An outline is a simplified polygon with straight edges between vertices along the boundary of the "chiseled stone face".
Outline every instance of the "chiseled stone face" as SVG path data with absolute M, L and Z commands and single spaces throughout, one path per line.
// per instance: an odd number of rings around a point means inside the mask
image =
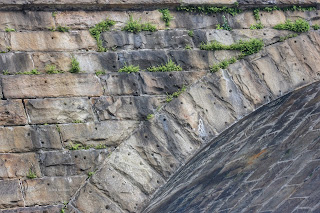
M 21 100 L 0 100 L 0 125 L 23 125 L 27 124 L 27 119 L 23 105 Z
M 29 98 L 52 97 L 89 96 L 98 96 L 102 95 L 102 88 L 100 84 L 99 80 L 95 75 L 89 74 L 60 74 L 58 75 L 42 75 L 32 76 L 28 75 L 10 76 L 4 76 L 2 79 L 4 95 L 7 98 Z
M 0 203 L 0 207 L 1 209 L 15 207 L 20 207 L 24 205 L 23 200 L 23 196 L 20 190 L 19 183 L 20 181 L 16 179 L 14 180 L 0 180 L 0 197 L 1 195 Z

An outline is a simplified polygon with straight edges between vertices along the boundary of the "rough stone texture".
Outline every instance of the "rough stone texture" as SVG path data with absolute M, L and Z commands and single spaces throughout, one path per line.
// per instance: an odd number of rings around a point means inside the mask
M 88 183 L 85 187 L 83 187 L 76 198 L 76 201 L 72 204 L 78 207 L 77 208 L 77 209 L 82 212 L 95 213 L 101 212 L 112 213 L 120 213 L 125 212 L 115 203 L 109 198 L 98 190 L 91 184 Z
M 102 95 L 102 89 L 99 80 L 96 76 L 89 74 L 61 74 L 57 75 L 46 75 L 32 76 L 28 75 L 14 76 L 2 76 L 2 82 L 4 94 L 5 98 L 30 98 L 53 97 L 59 97 L 82 96 L 98 96 Z
M 320 86 L 318 82 L 283 97 L 261 108 L 254 113 L 238 122 L 238 124 L 230 128 L 208 144 L 204 149 L 195 156 L 171 178 L 167 184 L 157 193 L 148 208 L 143 212 L 179 212 L 184 210 L 202 212 L 210 211 L 249 212 L 253 209 L 260 212 L 266 211 L 271 212 L 290 212 L 299 207 L 301 203 L 313 193 L 318 192 L 317 186 L 319 182 L 319 161 L 314 158 L 319 153 L 319 149 L 307 150 L 308 145 L 319 143 L 320 132 L 313 127 L 319 122 L 319 104 L 307 104 L 319 99 L 320 91 Z M 292 155 L 305 157 L 298 161 L 300 165 L 293 165 L 294 161 L 287 161 Z M 285 175 L 290 166 L 295 166 L 295 172 L 291 175 Z M 239 198 L 236 190 L 244 190 L 243 185 L 250 184 Z M 316 206 L 308 206 L 309 211 Z M 257 181 L 252 182 L 254 174 Z M 302 147 L 299 149 L 294 149 L 297 145 Z M 291 117 L 288 121 L 288 113 Z M 273 175 L 270 180 L 269 175 Z
M 35 153 L 23 153 L 19 154 L 0 154 L 0 178 L 3 179 L 9 178 L 26 177 L 30 170 L 35 173 L 37 177 L 41 177 L 41 174 L 38 161 L 37 154 Z
M 89 172 L 94 172 L 97 168 L 105 159 L 108 155 L 107 149 L 102 149 L 100 150 L 78 150 L 74 151 L 52 152 L 45 152 L 40 154 L 40 165 L 43 176 L 65 176 L 84 175 L 88 175 Z
M 55 32 L 48 32 L 40 31 L 38 32 L 15 32 L 11 33 L 11 46 L 13 51 L 63 51 L 86 50 L 91 50 L 96 48 L 95 40 L 88 31 L 72 31 L 71 33 Z
M 94 109 L 97 113 L 100 121 L 107 120 L 114 120 L 112 119 L 121 120 L 142 120 L 146 119 L 149 114 L 153 114 L 160 107 L 165 103 L 165 97 L 162 96 L 158 97 L 147 96 L 127 97 L 106 97 L 102 96 L 102 97 L 92 99 Z
M 29 206 L 36 205 L 47 205 L 60 204 L 66 201 L 70 200 L 71 197 L 84 182 L 87 176 L 75 176 L 73 177 L 52 177 L 39 179 L 27 180 L 23 181 L 23 186 L 25 194 L 25 205 Z
M 71 143 L 80 143 L 84 145 L 92 145 L 97 146 L 95 145 L 103 144 L 109 146 L 116 146 L 122 142 L 126 137 L 132 133 L 139 123 L 135 121 L 105 121 L 103 122 L 97 123 L 75 124 L 71 124 L 59 125 L 61 132 L 61 137 L 63 142 L 67 145 Z
M 0 208 L 4 209 L 5 208 L 15 207 L 18 206 L 22 206 L 24 205 L 23 201 L 23 197 L 21 192 L 20 189 L 19 184 L 20 184 L 19 180 L 0 180 L 0 197 L 1 195 L 0 204 Z
M 27 119 L 25 111 L 21 100 L 0 100 L 0 125 L 23 125 L 27 123 Z
M 28 117 L 30 124 L 38 124 L 59 123 L 87 122 L 94 121 L 93 112 L 91 106 L 87 98 L 59 98 L 53 99 L 30 99 L 24 100 L 24 104 L 25 104 Z
M 36 150 L 41 149 L 47 150 L 54 149 L 62 149 L 62 146 L 60 140 L 59 134 L 57 130 L 56 126 L 50 125 L 44 126 L 33 126 L 13 127 L 15 128 L 9 127 L 0 127 L 0 152 L 23 152 Z
M 11 209 L 0 211 L 3 213 L 45 213 L 45 212 L 49 213 L 53 212 L 52 213 L 60 212 L 61 210 L 64 206 L 62 205 L 54 205 L 50 206 L 45 206 L 29 207 L 21 208 Z

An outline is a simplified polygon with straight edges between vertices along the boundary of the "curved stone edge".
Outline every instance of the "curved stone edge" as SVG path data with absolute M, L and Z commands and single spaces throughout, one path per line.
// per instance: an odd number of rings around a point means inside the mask
M 118 147 L 110 156 L 91 179 L 86 182 L 94 187 L 104 199 L 115 205 L 114 212 L 139 212 L 153 195 L 172 175 L 206 143 L 246 115 L 254 111 L 261 106 L 294 90 L 320 80 L 320 70 L 315 65 L 320 56 L 319 33 L 312 32 L 305 35 L 266 47 L 262 53 L 251 56 L 246 59 L 232 65 L 227 69 L 213 74 L 209 73 L 198 82 L 190 86 L 187 91 L 167 105 L 153 119 L 142 124 L 139 129 Z M 70 203 L 81 212 L 88 212 L 79 203 L 80 197 L 87 197 L 85 192 L 77 192 Z M 92 206 L 92 212 L 96 209 L 105 208 L 103 203 Z M 85 200 L 88 206 L 95 203 L 95 198 Z

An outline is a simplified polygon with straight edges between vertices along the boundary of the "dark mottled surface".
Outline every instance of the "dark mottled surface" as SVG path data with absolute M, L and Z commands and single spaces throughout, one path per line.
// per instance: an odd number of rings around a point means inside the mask
M 168 182 L 156 195 L 144 212 L 286 212 L 315 212 L 319 209 L 320 179 L 320 127 L 320 83 L 318 82 L 291 93 L 259 109 L 230 128 L 215 139 L 202 150 L 174 175 Z

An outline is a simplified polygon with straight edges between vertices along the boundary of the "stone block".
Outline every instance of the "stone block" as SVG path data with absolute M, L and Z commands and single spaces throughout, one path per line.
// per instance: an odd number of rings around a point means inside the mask
M 102 190 L 104 194 L 108 195 L 109 198 L 118 204 L 121 209 L 126 210 L 130 212 L 137 212 L 140 210 L 140 206 L 148 197 L 135 185 L 130 182 L 126 177 L 122 175 L 109 165 L 106 165 L 92 177 L 91 181 L 93 185 L 95 185 L 98 189 Z
M 76 52 L 75 57 L 79 62 L 80 69 L 86 72 L 87 73 L 94 73 L 97 71 L 116 72 L 119 70 L 118 57 L 117 53 L 113 52 L 102 52 L 97 53 L 91 52 L 93 53 L 77 53 Z
M 58 132 L 56 126 L 50 125 L 43 126 L 28 126 L 6 127 L 0 127 L 0 152 L 24 152 L 36 150 L 41 149 L 63 149 L 60 141 L 60 137 Z
M 1 11 L 0 29 L 4 29 L 7 27 L 12 28 L 18 31 L 23 30 L 47 30 L 48 27 L 54 27 L 55 25 L 54 19 L 51 12 L 35 11 L 31 11 L 25 10 L 27 11 Z M 63 26 L 65 26 L 64 23 Z M 17 2 L 16 0 L 15 3 Z
M 108 146 L 117 146 L 125 139 L 130 136 L 133 131 L 138 127 L 139 123 L 135 121 L 105 121 L 98 123 L 74 124 L 69 124 L 59 125 L 61 132 L 62 141 L 67 145 L 71 143 L 75 144 L 76 143 L 80 143 L 84 145 L 93 145 L 95 146 L 100 144 L 104 144 Z
M 94 172 L 100 164 L 102 164 L 108 155 L 108 151 L 105 149 L 97 150 L 92 149 L 88 150 L 80 150 L 57 152 L 43 152 L 39 154 L 41 170 L 44 176 L 67 176 L 84 175 L 88 175 L 89 172 Z
M 55 65 L 57 70 L 63 71 L 68 73 L 71 67 L 71 60 L 72 56 L 70 53 L 66 52 L 33 52 L 35 53 L 30 53 L 31 56 L 35 67 L 39 71 L 43 73 L 46 71 L 46 67 L 49 65 Z M 81 71 L 86 70 L 80 64 L 80 67 Z
M 92 184 L 88 183 L 82 188 L 78 194 L 73 202 L 73 204 L 78 210 L 82 212 L 93 213 L 101 212 L 112 213 L 121 213 L 125 212 L 115 203 L 109 198 L 101 192 L 95 187 Z
M 139 74 L 131 73 L 132 74 L 124 73 L 114 73 L 110 74 L 107 74 L 100 77 L 101 79 L 104 90 L 104 95 L 110 96 L 117 95 L 134 95 L 136 96 L 140 94 L 140 81 Z
M 124 145 L 124 142 L 115 150 L 109 158 L 108 163 L 127 178 L 140 188 L 145 194 L 150 195 L 159 187 L 165 182 L 162 177 L 150 167 L 150 165 L 144 161 L 137 151 L 132 148 L 128 145 Z
M 27 124 L 27 119 L 23 104 L 21 100 L 0 100 L 0 125 L 23 125 Z
M 7 34 L 4 32 L 0 32 L 0 52 L 6 52 L 8 51 L 7 47 L 10 47 L 10 44 L 8 39 L 7 38 Z
M 73 31 L 69 33 L 67 32 L 57 32 L 35 31 L 33 32 L 15 32 L 11 33 L 11 46 L 13 51 L 65 51 L 88 50 L 92 50 L 96 48 L 96 43 L 94 39 L 90 34 L 89 31 Z
M 39 165 L 38 161 L 38 157 L 36 153 L 22 153 L 20 154 L 0 154 L 0 178 L 26 178 L 30 170 L 35 173 L 37 177 L 41 177 L 41 174 Z
M 64 208 L 64 205 L 54 205 L 52 206 L 42 206 L 30 207 L 18 208 L 12 209 L 2 210 L 2 213 L 46 213 L 44 212 L 51 213 L 57 213 L 62 211 L 60 210 Z
M 37 124 L 60 123 L 87 122 L 94 121 L 93 112 L 89 100 L 86 98 L 56 98 L 54 99 L 50 98 L 45 99 L 28 99 L 24 100 L 30 124 Z
M 54 177 L 38 179 L 27 180 L 23 181 L 23 185 L 25 192 L 25 206 L 44 205 L 51 205 L 60 204 L 66 201 L 69 201 L 76 191 L 82 186 L 84 182 L 88 175 L 84 176 L 62 177 Z
M 183 86 L 187 86 L 195 82 L 205 75 L 207 73 L 198 71 L 182 72 L 177 71 L 177 72 L 164 73 L 160 72 L 155 73 L 149 72 L 141 72 L 140 75 L 142 79 L 143 84 L 141 84 L 143 94 L 154 95 L 164 95 L 171 94 L 177 91 L 183 87 Z
M 99 80 L 95 75 L 89 74 L 58 74 L 54 75 L 42 75 L 32 76 L 28 75 L 10 76 L 3 76 L 2 81 L 4 97 L 9 98 L 31 98 L 54 97 L 59 97 L 82 96 L 101 96 L 103 92 Z
M 14 74 L 20 72 L 29 71 L 35 68 L 31 54 L 22 52 L 20 53 L 14 53 L 10 52 L 8 53 L 4 53 L 0 54 L 0 67 L 1 67 L 0 71 L 2 72 L 5 70 L 12 74 Z
M 20 189 L 19 180 L 15 179 L 16 180 L 1 180 L 0 183 L 0 198 L 1 196 L 0 203 L 0 208 L 2 209 L 6 208 L 19 207 L 24 206 L 22 193 L 21 193 Z
M 104 96 L 106 97 L 93 98 L 91 99 L 93 104 L 93 110 L 97 113 L 99 120 L 103 121 L 104 120 L 110 120 L 114 119 L 118 120 L 122 120 L 126 119 L 131 120 L 146 120 L 147 116 L 154 113 L 160 107 L 165 103 L 165 97 L 163 96 L 151 97 L 153 96 L 147 96 L 125 97 L 116 97 Z

